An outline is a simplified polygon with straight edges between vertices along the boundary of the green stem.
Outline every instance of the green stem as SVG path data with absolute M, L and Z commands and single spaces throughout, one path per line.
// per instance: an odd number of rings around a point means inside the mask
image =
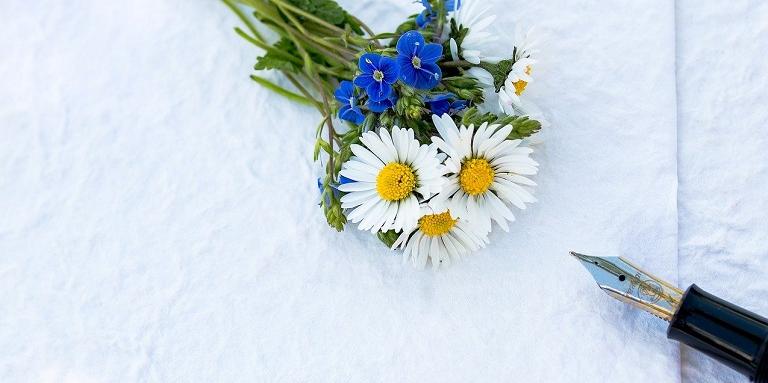
M 264 39 L 258 30 L 248 17 L 245 15 L 239 7 L 228 0 L 222 0 L 223 3 L 235 13 L 238 18 L 242 21 L 251 32 L 255 38 L 263 42 Z
M 246 40 L 250 42 L 256 46 L 280 57 L 295 63 L 295 64 L 300 65 L 303 63 L 301 60 L 293 56 L 283 52 L 261 41 L 254 38 L 243 31 L 239 27 L 235 27 L 235 32 L 240 36 Z
M 352 75 L 348 73 L 343 73 L 333 69 L 334 68 L 329 68 L 325 66 L 317 66 L 317 69 L 319 73 L 321 73 L 333 76 L 344 79 L 351 79 Z M 346 69 L 341 69 L 344 70 Z
M 327 97 L 324 92 L 322 95 L 323 100 L 323 104 L 326 110 L 325 116 L 328 129 L 328 141 L 331 146 L 331 152 L 329 156 L 328 169 L 328 174 L 330 177 L 331 181 L 335 180 L 335 169 L 333 148 L 333 144 L 335 136 L 335 130 L 332 121 L 331 111 Z
M 282 14 L 286 16 L 291 23 L 296 26 L 296 27 L 300 32 L 300 33 L 304 35 L 308 35 L 302 24 L 288 11 L 282 6 L 283 5 L 278 4 L 278 8 L 282 11 Z
M 356 17 L 355 16 L 351 16 L 354 21 L 358 23 L 361 27 L 371 38 L 371 39 L 377 48 L 381 48 L 382 47 L 377 38 L 375 37 L 376 35 L 366 24 Z
M 446 61 L 439 64 L 439 65 L 444 67 L 461 68 L 467 68 L 475 66 L 475 65 L 465 60 L 460 60 L 456 61 Z
M 311 106 L 316 106 L 313 101 L 303 96 L 290 91 L 264 78 L 255 75 L 251 75 L 250 78 L 254 81 L 267 88 L 293 101 L 303 104 Z
M 284 74 L 288 79 L 303 95 L 306 99 L 311 100 L 312 104 L 316 107 L 321 114 L 323 113 L 322 104 L 316 100 L 314 98 L 304 86 L 297 80 L 293 74 L 283 71 Z
M 346 32 L 345 30 L 327 22 L 318 17 L 299 8 L 287 3 L 282 0 L 270 0 L 274 3 L 283 8 L 287 9 L 296 14 L 310 20 L 315 23 L 323 26 L 333 31 L 341 34 Z

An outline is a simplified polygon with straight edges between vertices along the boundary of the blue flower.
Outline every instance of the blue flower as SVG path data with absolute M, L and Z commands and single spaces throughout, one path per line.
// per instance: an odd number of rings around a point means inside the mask
M 416 31 L 408 31 L 401 36 L 397 43 L 397 50 L 399 54 L 397 58 L 397 62 L 400 68 L 400 79 L 406 84 L 415 88 L 426 90 L 433 88 L 438 85 L 442 75 L 441 70 L 436 63 L 442 56 L 442 45 L 434 43 L 426 43 L 422 35 Z
M 459 9 L 461 5 L 461 0 L 446 0 L 445 3 L 445 7 L 446 11 L 451 12 Z
M 439 116 L 447 113 L 451 115 L 467 107 L 467 102 L 464 100 L 458 99 L 458 97 L 452 93 L 446 93 L 448 92 L 426 97 L 424 101 L 429 106 L 432 113 Z
M 416 18 L 416 23 L 419 29 L 423 29 L 430 23 L 433 21 L 436 15 L 435 14 L 429 0 L 422 0 L 421 2 L 425 9 Z M 461 0 L 445 0 L 445 10 L 448 12 L 452 12 L 458 10 L 461 4 Z
M 397 102 L 397 97 L 395 93 L 396 92 L 392 92 L 389 98 L 381 101 L 373 101 L 369 99 L 366 105 L 370 111 L 377 113 L 381 113 L 394 106 Z
M 392 84 L 396 82 L 399 74 L 399 69 L 395 60 L 391 58 L 372 53 L 366 53 L 360 57 L 358 65 L 362 73 L 354 79 L 354 84 L 361 88 L 365 88 L 370 100 L 375 101 L 381 101 L 387 99 L 392 92 Z
M 365 118 L 357 104 L 357 98 L 355 94 L 355 88 L 352 82 L 348 81 L 341 81 L 337 89 L 335 90 L 334 95 L 341 105 L 339 112 L 339 117 L 344 120 L 346 120 L 358 125 L 362 123 Z
M 433 20 L 434 16 L 433 11 L 431 5 L 428 0 L 422 0 L 422 3 L 425 8 L 425 10 L 418 15 L 416 19 L 416 23 L 419 28 L 422 29 Z

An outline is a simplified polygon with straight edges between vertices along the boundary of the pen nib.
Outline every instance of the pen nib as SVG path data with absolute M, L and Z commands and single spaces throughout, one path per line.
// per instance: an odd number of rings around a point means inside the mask
M 644 271 L 627 260 L 621 257 L 598 257 L 573 252 L 569 253 L 578 260 L 592 276 L 602 290 L 616 299 L 630 304 L 665 320 L 670 321 L 675 312 L 684 293 L 676 287 L 653 275 Z

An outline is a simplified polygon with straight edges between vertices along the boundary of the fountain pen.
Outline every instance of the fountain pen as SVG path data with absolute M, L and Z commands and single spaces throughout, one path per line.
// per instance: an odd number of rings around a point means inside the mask
M 599 257 L 570 252 L 589 272 L 602 290 L 612 297 L 641 309 L 669 323 L 667 337 L 696 349 L 730 367 L 758 383 L 768 383 L 768 319 L 749 311 L 706 292 L 694 284 L 684 292 L 673 285 L 643 270 L 622 257 Z

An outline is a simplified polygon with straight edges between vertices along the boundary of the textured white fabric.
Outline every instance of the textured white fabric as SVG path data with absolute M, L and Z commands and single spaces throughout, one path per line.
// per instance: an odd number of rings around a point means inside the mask
M 679 145 L 679 217 L 680 229 L 679 248 L 680 282 L 686 286 L 693 283 L 710 292 L 768 317 L 768 171 L 768 13 L 768 3 L 753 1 L 709 2 L 702 8 L 701 2 L 685 0 L 677 4 L 678 24 L 677 28 Z M 684 382 L 742 382 L 747 380 L 689 348 L 682 348 L 683 369 L 682 374 Z
M 316 206 L 317 192 L 310 157 L 318 115 L 310 108 L 296 106 L 247 81 L 257 51 L 230 31 L 238 20 L 218 1 L 138 0 L 130 3 L 81 0 L 58 2 L 7 0 L 0 2 L 0 249 L 0 382 L 465 382 L 469 381 L 588 382 L 680 382 L 679 347 L 664 338 L 664 323 L 620 304 L 598 291 L 588 275 L 566 253 L 573 249 L 602 255 L 623 254 L 675 283 L 678 277 L 677 158 L 683 163 L 680 189 L 681 223 L 683 282 L 713 280 L 711 291 L 765 309 L 766 285 L 753 282 L 766 274 L 765 250 L 765 112 L 739 125 L 765 103 L 766 68 L 749 42 L 764 37 L 765 6 L 755 15 L 745 2 L 738 23 L 726 16 L 716 22 L 707 11 L 682 11 L 671 3 L 663 0 L 616 5 L 563 1 L 490 1 L 510 46 L 515 23 L 538 27 L 547 40 L 528 92 L 548 114 L 552 123 L 534 157 L 541 163 L 537 204 L 519 214 L 509 233 L 494 232 L 489 247 L 443 273 L 413 271 L 367 233 L 331 231 Z M 345 1 L 343 5 L 382 32 L 420 8 L 407 0 Z M 719 370 L 686 350 L 683 377 L 708 382 L 708 371 Z M 724 102 L 723 88 L 743 99 L 733 109 Z M 733 27 L 746 41 L 716 32 Z M 734 44 L 741 56 L 724 61 Z M 680 24 L 699 23 L 680 35 Z M 737 222 L 723 218 L 738 208 Z M 716 170 L 726 179 L 701 175 Z M 710 231 L 719 230 L 714 242 L 707 242 Z M 676 49 L 680 87 L 676 90 Z M 739 93 L 743 84 L 754 97 Z

